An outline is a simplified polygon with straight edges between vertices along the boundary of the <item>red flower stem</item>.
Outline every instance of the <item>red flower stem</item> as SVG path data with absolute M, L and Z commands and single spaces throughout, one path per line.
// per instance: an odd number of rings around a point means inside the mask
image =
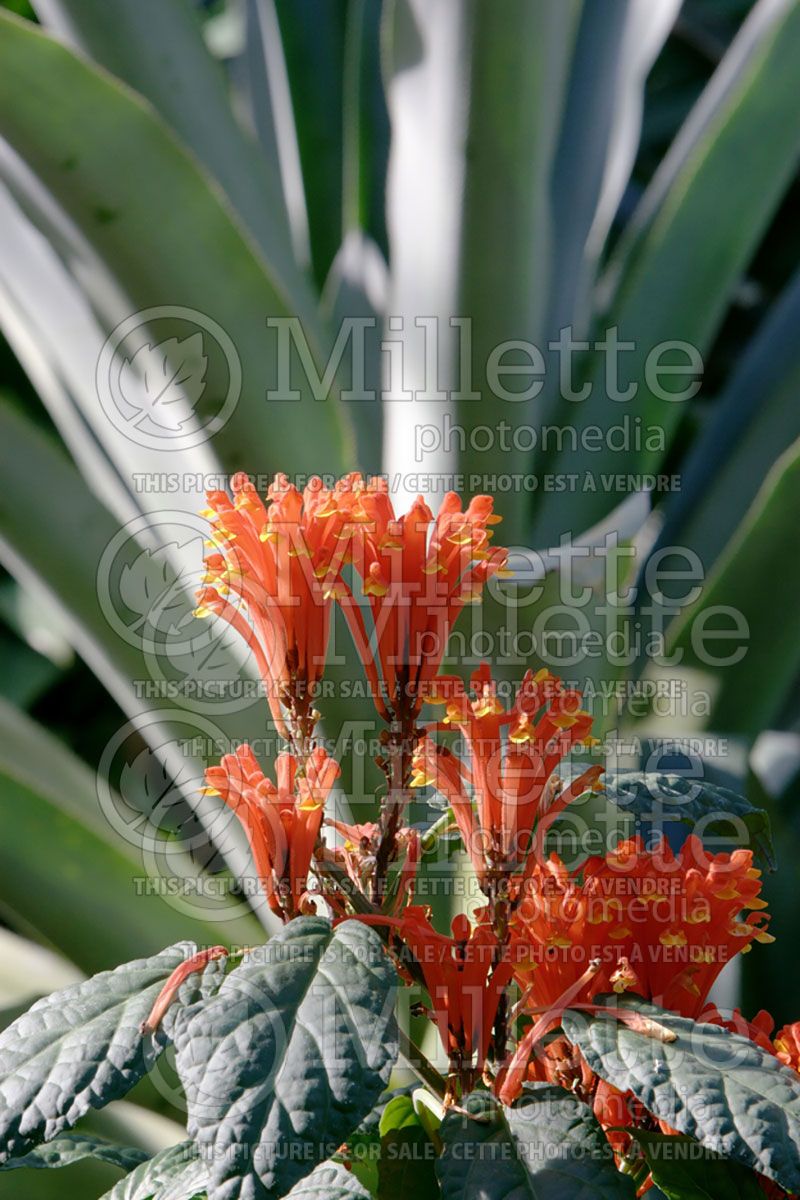
M 373 904 L 381 904 L 386 893 L 386 884 L 389 866 L 397 858 L 397 835 L 399 831 L 411 776 L 413 755 L 416 738 L 413 718 L 408 709 L 408 701 L 402 698 L 403 709 L 395 719 L 390 731 L 387 749 L 389 790 L 382 804 L 380 816 L 380 840 L 377 848 L 372 891 Z

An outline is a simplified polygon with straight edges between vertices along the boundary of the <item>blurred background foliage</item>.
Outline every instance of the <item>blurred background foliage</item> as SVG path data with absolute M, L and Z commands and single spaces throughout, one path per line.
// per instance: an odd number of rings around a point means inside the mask
M 262 935 L 246 902 L 198 913 L 156 895 L 135 896 L 132 881 L 163 866 L 183 877 L 242 870 L 242 842 L 195 793 L 203 754 L 192 767 L 169 750 L 201 716 L 175 699 L 144 701 L 133 683 L 150 678 L 152 662 L 111 627 L 98 599 L 97 568 L 120 527 L 144 518 L 148 590 L 163 585 L 166 560 L 188 613 L 198 562 L 154 529 L 160 512 L 200 508 L 196 492 L 136 491 L 139 472 L 422 470 L 445 472 L 659 471 L 680 476 L 681 489 L 663 494 L 498 494 L 505 540 L 543 553 L 567 532 L 592 545 L 612 529 L 636 552 L 612 573 L 619 584 L 643 579 L 648 559 L 670 545 L 695 550 L 707 575 L 698 599 L 670 623 L 670 642 L 687 652 L 669 675 L 714 696 L 709 712 L 687 718 L 596 711 L 599 727 L 652 739 L 701 735 L 725 752 L 700 757 L 702 769 L 770 810 L 781 869 L 766 885 L 778 947 L 746 958 L 738 996 L 747 1015 L 766 1006 L 780 1023 L 800 1016 L 796 883 L 800 849 L 800 622 L 798 618 L 800 230 L 798 203 L 800 8 L 791 0 L 249 0 L 0 0 L 0 465 L 0 727 L 0 1004 L 5 1022 L 35 997 L 73 978 L 177 940 L 246 942 Z M 269 407 L 263 393 L 273 373 L 263 319 L 298 312 L 323 363 L 343 315 L 473 315 L 478 349 L 506 336 L 543 344 L 567 323 L 581 336 L 614 323 L 645 348 L 672 337 L 695 343 L 706 361 L 702 388 L 690 403 L 665 407 L 643 386 L 630 410 L 665 427 L 665 452 L 598 456 L 464 450 L 413 461 L 413 421 L 440 421 L 445 410 L 468 429 L 497 421 L 610 424 L 619 414 L 600 391 L 577 413 L 550 389 L 530 404 L 360 405 L 338 399 L 348 380 L 337 377 L 327 402 Z M 100 412 L 93 378 L 102 341 L 128 312 L 158 304 L 182 304 L 210 315 L 234 338 L 245 382 L 235 416 L 208 446 L 158 455 L 118 436 Z M 150 1149 L 177 1140 L 179 1114 L 167 1076 L 102 1117 L 123 1140 Z M 737 665 L 711 670 L 691 658 L 691 622 L 710 603 L 735 606 L 749 622 L 749 651 Z M 2 1195 L 98 1195 L 114 1174 L 85 1167 L 0 1178 Z M 551 667 L 579 683 L 647 678 L 653 667 L 644 655 L 625 669 L 605 656 Z M 264 736 L 263 705 L 211 713 L 212 727 L 228 738 Z M 343 787 L 358 818 L 370 812 L 376 781 L 362 752 Z M 543 597 L 516 615 L 525 629 L 558 598 L 558 559 L 549 557 Z M 160 832 L 146 862 L 136 844 L 137 819 L 158 807 Z M 131 719 L 126 761 L 101 784 L 108 747 Z M 338 700 L 324 708 L 333 736 L 344 718 L 370 721 L 369 709 Z M 497 599 L 471 618 L 473 631 L 508 623 L 508 610 Z M 251 668 L 221 639 L 214 670 L 235 675 Z M 337 629 L 337 681 L 354 677 L 352 655 Z M 592 574 L 590 618 L 600 629 L 605 582 Z M 378 333 L 368 344 L 368 385 L 379 386 Z M 619 617 L 621 628 L 637 629 L 648 597 L 641 587 L 636 614 Z M 579 360 L 575 378 L 592 379 L 597 366 L 590 351 Z M 129 822 L 112 828 L 97 791 Z M 649 766 L 687 765 L 674 749 Z M 192 672 L 192 646 L 174 678 Z M 420 352 L 410 347 L 410 373 L 418 376 Z

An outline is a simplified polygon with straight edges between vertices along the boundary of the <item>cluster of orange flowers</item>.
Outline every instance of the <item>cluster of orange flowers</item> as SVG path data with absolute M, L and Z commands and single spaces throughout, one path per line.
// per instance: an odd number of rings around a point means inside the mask
M 601 788 L 601 764 L 565 781 L 558 772 L 566 757 L 595 744 L 581 695 L 545 670 L 526 674 L 510 707 L 503 705 L 487 664 L 474 673 L 468 689 L 460 678 L 439 674 L 450 631 L 463 605 L 479 599 L 487 580 L 505 570 L 507 553 L 490 545 L 495 517 L 490 497 L 476 497 L 464 511 L 457 496 L 447 495 L 436 518 L 420 498 L 404 516 L 396 516 L 385 483 L 350 474 L 330 489 L 315 480 L 301 493 L 278 475 L 263 502 L 245 475 L 232 479 L 233 499 L 221 491 L 208 495 L 211 544 L 197 611 L 219 616 L 237 630 L 255 655 L 276 729 L 289 746 L 277 759 L 274 784 L 246 746 L 207 771 L 207 785 L 234 811 L 247 833 L 259 879 L 272 910 L 287 919 L 316 907 L 308 876 L 333 864 L 361 895 L 360 918 L 386 929 L 391 946 L 404 949 L 399 965 L 424 985 L 453 1072 L 478 1074 L 494 1060 L 497 1091 L 511 1101 L 525 1078 L 582 1079 L 588 1070 L 562 1036 L 544 1043 L 568 1005 L 591 1006 L 598 993 L 631 991 L 686 1016 L 723 1020 L 707 1008 L 708 991 L 725 963 L 757 942 L 769 941 L 759 874 L 747 849 L 709 857 L 695 836 L 675 855 L 664 840 L 647 847 L 637 838 L 571 871 L 554 855 L 545 856 L 545 834 L 558 815 L 578 797 Z M 405 803 L 409 788 L 434 787 L 448 803 L 487 903 L 472 920 L 456 916 L 449 936 L 434 930 L 428 910 L 413 903 L 414 879 L 422 848 L 417 832 L 380 821 L 358 826 L 329 821 L 345 843 L 331 848 L 321 840 L 324 811 L 340 767 L 316 742 L 314 697 L 325 666 L 332 604 L 342 609 L 400 768 L 396 778 Z M 753 1025 L 737 1024 L 796 1069 L 800 1060 L 800 1025 L 787 1027 L 770 1043 L 771 1021 L 761 1013 Z M 597 1110 L 605 1124 L 622 1124 L 629 1100 L 593 1081 Z M 397 868 L 396 886 L 390 896 L 368 891 L 382 857 Z M 505 1036 L 526 1013 L 533 1018 L 510 1061 L 503 1058 Z M 347 891 L 324 893 L 336 916 L 350 912 Z M 445 707 L 441 719 L 417 725 L 424 703 Z M 459 757 L 444 739 L 455 732 L 467 748 Z M 519 1003 L 509 1011 L 509 984 L 517 982 Z

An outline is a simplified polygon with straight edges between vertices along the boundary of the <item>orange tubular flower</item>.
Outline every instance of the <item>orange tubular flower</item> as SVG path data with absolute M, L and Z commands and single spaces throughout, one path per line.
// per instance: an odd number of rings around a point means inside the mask
M 464 512 L 457 494 L 447 493 L 435 521 L 429 507 L 418 497 L 407 514 L 396 517 L 385 480 L 364 481 L 360 475 L 351 475 L 336 488 L 331 503 L 342 519 L 350 544 L 348 553 L 370 605 L 373 637 L 368 631 L 361 610 L 347 584 L 339 577 L 336 592 L 373 690 L 376 706 L 385 720 L 403 716 L 413 721 L 442 660 L 451 628 L 464 604 L 479 600 L 486 580 L 506 567 L 507 550 L 489 548 L 492 532 L 488 527 L 502 519 L 493 512 L 493 500 L 487 496 L 475 497 Z
M 512 1099 L 524 1076 L 525 1058 L 535 1051 L 534 1041 L 557 1022 L 565 1006 L 590 1006 L 598 993 L 629 991 L 687 1017 L 700 1018 L 709 991 L 721 969 L 736 953 L 748 950 L 754 941 L 773 941 L 763 926 L 765 904 L 760 898 L 760 872 L 752 867 L 752 853 L 744 849 L 709 857 L 698 838 L 690 836 L 677 856 L 663 839 L 648 852 L 639 837 L 620 844 L 615 853 L 590 859 L 577 871 L 570 872 L 556 855 L 533 866 L 511 921 L 511 957 L 527 1010 L 540 1014 L 528 1046 L 514 1058 L 514 1075 L 503 1084 L 505 1100 Z M 629 1101 L 603 1088 L 603 1099 L 616 1111 Z M 752 1030 L 759 1033 L 765 1017 L 760 1014 Z
M 455 727 L 465 736 L 469 753 L 469 766 L 426 736 L 416 749 L 414 787 L 433 785 L 449 802 L 481 883 L 492 870 L 513 871 L 540 858 L 545 832 L 557 815 L 582 793 L 598 789 L 602 766 L 593 766 L 564 788 L 554 772 L 561 761 L 575 746 L 592 744 L 590 715 L 582 709 L 580 692 L 567 689 L 546 670 L 526 673 L 510 711 L 506 711 L 496 694 L 488 665 L 484 663 L 472 676 L 471 685 L 475 698 L 470 701 L 460 680 L 446 677 L 437 681 L 439 699 L 447 704 L 443 726 Z
M 600 959 L 600 972 L 591 982 L 590 993 L 633 991 L 671 1011 L 697 1018 L 721 969 L 736 953 L 748 951 L 754 941 L 773 941 L 763 926 L 765 902 L 760 899 L 760 872 L 753 868 L 750 850 L 708 856 L 697 837 L 690 836 L 676 857 L 664 839 L 649 852 L 639 838 L 622 843 L 612 855 L 588 859 L 579 872 L 569 872 L 555 855 L 534 871 L 513 920 L 512 932 L 516 970 L 522 983 L 528 986 L 532 1006 L 552 1004 L 573 978 L 578 979 L 589 960 Z M 592 999 L 588 991 L 576 1001 Z
M 712 1005 L 701 1013 L 697 1020 L 702 1022 L 718 1025 L 734 1033 L 747 1038 L 762 1049 L 780 1058 L 781 1056 L 770 1036 L 774 1028 L 775 1021 L 766 1010 L 760 1010 L 752 1021 L 748 1021 L 738 1009 L 734 1009 L 730 1017 L 724 1017 L 716 1007 Z
M 268 503 L 263 503 L 246 474 L 237 474 L 231 479 L 232 501 L 224 491 L 209 492 L 206 515 L 211 523 L 213 552 L 207 556 L 204 585 L 198 593 L 198 615 L 215 614 L 229 622 L 253 650 L 278 732 L 287 737 L 284 707 L 304 725 L 303 735 L 310 733 L 310 700 L 323 673 L 330 623 L 330 610 L 342 553 L 338 539 L 343 518 L 331 504 L 331 492 L 313 479 L 301 494 L 283 475 L 277 475 L 268 492 Z
M 320 747 L 307 758 L 304 775 L 299 775 L 296 757 L 285 752 L 276 759 L 277 786 L 265 776 L 249 746 L 241 746 L 232 754 L 224 756 L 219 765 L 206 770 L 207 792 L 220 795 L 240 820 L 246 832 L 257 873 L 270 906 L 276 914 L 288 919 L 304 910 L 310 864 L 322 821 L 324 806 L 339 771 L 339 765 Z
M 640 838 L 621 843 L 614 854 L 589 860 L 583 867 L 585 886 L 602 899 L 595 919 L 630 962 L 639 980 L 630 988 L 666 1008 L 694 1018 L 702 1009 L 710 989 L 725 964 L 738 953 L 747 952 L 755 941 L 767 943 L 774 940 L 764 927 L 766 902 L 760 898 L 761 872 L 753 867 L 752 851 L 738 849 L 729 854 L 708 855 L 697 836 L 690 835 L 676 857 L 663 838 L 652 851 L 646 851 Z
M 431 925 L 429 911 L 421 906 L 408 905 L 401 917 L 367 916 L 358 917 L 365 923 L 391 926 L 417 960 L 422 972 L 443 1046 L 448 1055 L 452 1071 L 483 1070 L 490 1045 L 492 1029 L 501 997 L 512 976 L 512 964 L 505 959 L 497 962 L 499 951 L 497 940 L 489 924 L 483 920 L 473 926 L 466 916 L 458 915 L 451 921 L 452 938 L 439 933 Z
M 773 1051 L 783 1064 L 800 1073 L 800 1021 L 783 1026 L 772 1042 Z
M 374 869 L 381 834 L 380 825 L 376 822 L 351 824 L 328 818 L 325 822 L 344 839 L 342 845 L 328 848 L 327 855 L 342 864 L 351 882 L 355 884 L 359 891 L 365 892 Z M 400 827 L 397 832 L 397 849 L 406 855 L 397 879 L 391 907 L 395 913 L 413 896 L 417 870 L 422 853 L 422 840 L 417 831 L 407 827 Z

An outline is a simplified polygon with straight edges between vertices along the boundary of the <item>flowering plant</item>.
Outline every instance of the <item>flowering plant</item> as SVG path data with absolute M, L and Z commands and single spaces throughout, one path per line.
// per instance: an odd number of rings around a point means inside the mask
M 677 846 L 661 832 L 641 831 L 568 865 L 550 845 L 560 817 L 591 794 L 618 805 L 645 795 L 667 807 L 679 782 L 664 776 L 607 776 L 580 693 L 539 665 L 526 671 L 509 703 L 487 662 L 466 681 L 443 670 L 449 634 L 461 611 L 507 568 L 507 553 L 491 546 L 495 517 L 491 498 L 446 496 L 436 517 L 421 499 L 397 516 L 384 483 L 350 475 L 330 489 L 315 479 L 301 492 L 279 475 L 264 502 L 244 475 L 209 497 L 210 546 L 197 612 L 227 621 L 255 654 L 272 723 L 284 746 L 270 767 L 242 744 L 206 770 L 206 791 L 229 809 L 247 836 L 254 873 L 272 918 L 283 925 L 264 945 L 243 949 L 179 945 L 43 999 L 0 1037 L 2 1121 L 9 1167 L 79 1151 L 80 1135 L 65 1133 L 88 1111 L 128 1092 L 170 1044 L 187 1104 L 189 1141 L 136 1167 L 113 1194 L 130 1197 L 400 1196 L 410 1183 L 428 1196 L 594 1196 L 779 1194 L 800 1192 L 800 1022 L 774 1034 L 769 1014 L 722 1014 L 710 993 L 726 963 L 771 939 L 754 846 L 712 853 L 694 831 Z M 374 821 L 354 823 L 336 789 L 341 767 L 322 735 L 317 700 L 325 667 L 333 605 L 339 607 L 359 655 L 380 726 L 378 763 L 386 784 Z M 440 849 L 457 839 L 468 901 L 443 925 L 426 901 Z M 693 797 L 693 816 L 720 809 L 726 797 L 703 784 Z M 111 1161 L 134 1166 L 123 1147 L 111 1147 Z

